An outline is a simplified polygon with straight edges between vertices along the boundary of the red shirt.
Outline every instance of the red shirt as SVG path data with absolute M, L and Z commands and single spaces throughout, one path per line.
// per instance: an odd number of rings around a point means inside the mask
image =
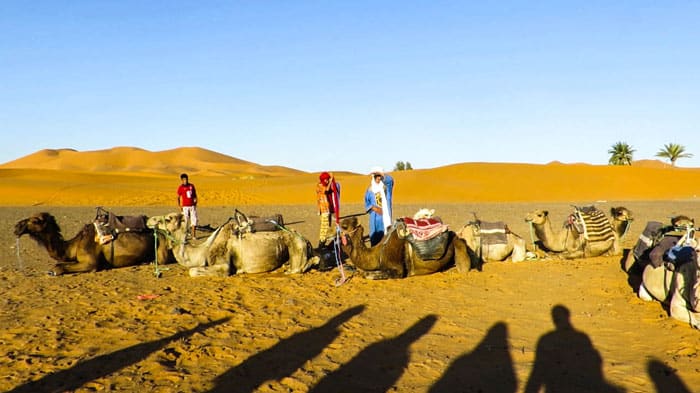
M 180 199 L 181 206 L 185 207 L 190 206 L 196 206 L 196 201 L 197 197 L 195 187 L 193 184 L 189 183 L 187 184 L 181 184 L 178 188 L 177 192 Z

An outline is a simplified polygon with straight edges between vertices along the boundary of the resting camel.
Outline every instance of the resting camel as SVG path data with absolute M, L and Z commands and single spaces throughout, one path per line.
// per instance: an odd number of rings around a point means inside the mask
M 431 260 L 422 259 L 408 240 L 400 237 L 396 227 L 391 227 L 381 242 L 372 247 L 368 247 L 363 240 L 364 228 L 359 223 L 357 217 L 351 217 L 341 220 L 340 226 L 343 234 L 347 239 L 342 244 L 343 252 L 348 255 L 354 267 L 358 269 L 365 278 L 372 279 L 378 279 L 401 278 L 413 276 L 430 274 L 444 270 L 454 264 L 461 273 L 469 270 L 470 264 L 466 242 L 456 236 L 455 232 L 447 231 L 447 244 L 443 255 L 437 259 Z
M 288 262 L 286 273 L 303 273 L 319 262 L 317 257 L 311 257 L 311 244 L 295 231 L 286 228 L 275 231 L 252 232 L 249 219 L 243 214 L 237 211 L 234 217 L 218 228 L 201 244 L 186 244 L 184 240 L 187 232 L 184 216 L 180 213 L 173 213 L 163 216 L 149 218 L 148 226 L 167 232 L 172 239 L 168 244 L 179 264 L 190 268 L 189 272 L 190 276 L 225 276 L 244 273 L 261 273 L 276 270 Z
M 633 250 L 628 253 L 628 258 L 624 266 L 628 272 L 632 264 L 629 260 L 642 269 L 642 281 L 638 289 L 638 294 L 641 299 L 648 301 L 658 301 L 667 306 L 671 317 L 690 324 L 692 327 L 700 329 L 700 263 L 697 255 L 700 248 L 700 234 L 695 230 L 694 220 L 682 215 L 671 218 L 671 226 L 664 226 L 659 222 L 649 222 Z
M 597 229 L 596 237 L 587 237 L 585 227 L 580 225 L 577 212 L 591 209 L 597 211 L 597 209 L 591 207 L 578 209 L 570 215 L 562 230 L 555 232 L 552 227 L 548 211 L 544 210 L 536 210 L 527 214 L 525 220 L 530 223 L 531 229 L 544 251 L 554 253 L 569 259 L 591 257 L 606 255 L 610 256 L 621 254 L 620 240 L 626 233 L 632 220 L 631 213 L 628 209 L 621 207 L 611 208 L 611 218 L 606 218 Z
M 142 232 L 122 232 L 113 240 L 105 244 L 100 244 L 96 239 L 96 229 L 92 223 L 86 224 L 76 236 L 69 240 L 64 240 L 61 230 L 55 219 L 51 214 L 45 212 L 33 215 L 16 223 L 14 233 L 18 238 L 26 234 L 47 250 L 51 258 L 59 261 L 48 273 L 52 275 L 60 275 L 66 273 L 92 272 L 104 268 L 113 268 L 130 266 L 154 261 L 157 253 L 158 262 L 165 263 L 169 260 L 169 252 L 164 241 L 159 242 L 159 247 L 155 251 L 155 238 L 153 232 L 149 230 Z
M 700 329 L 700 267 L 696 252 L 692 260 L 681 265 L 673 271 L 668 270 L 665 266 L 655 267 L 649 263 L 644 269 L 638 294 L 641 299 L 648 301 L 658 301 L 669 307 L 669 313 L 672 318 L 688 323 L 694 328 Z
M 512 262 L 520 262 L 525 260 L 526 256 L 526 243 L 524 239 L 518 235 L 510 231 L 508 227 L 502 223 L 486 223 L 477 219 L 464 225 L 457 233 L 457 236 L 465 240 L 471 251 L 479 266 L 485 262 L 492 261 L 503 261 L 510 257 Z

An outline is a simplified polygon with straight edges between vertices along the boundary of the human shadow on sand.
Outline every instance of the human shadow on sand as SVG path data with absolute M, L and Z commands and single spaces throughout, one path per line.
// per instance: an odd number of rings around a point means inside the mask
M 409 346 L 429 331 L 438 319 L 436 315 L 428 315 L 420 320 L 399 336 L 372 344 L 360 352 L 349 362 L 326 376 L 317 384 L 310 389 L 310 393 L 341 392 L 388 392 L 403 373 L 409 363 L 410 357 Z
M 442 377 L 430 388 L 429 393 L 454 392 L 478 392 L 511 393 L 517 391 L 517 379 L 509 349 L 507 325 L 501 321 L 491 327 L 481 342 L 476 346 L 472 352 L 461 356 L 452 363 Z
M 654 384 L 657 393 L 691 393 L 691 391 L 678 376 L 673 369 L 656 359 L 653 359 L 648 362 L 647 367 L 648 373 Z
M 239 365 L 230 369 L 215 379 L 215 387 L 209 391 L 218 393 L 229 392 L 252 392 L 263 382 L 269 380 L 279 380 L 292 374 L 307 361 L 320 354 L 325 347 L 337 338 L 339 334 L 339 326 L 364 311 L 365 307 L 361 305 L 346 310 L 331 319 L 322 326 L 296 334 L 281 341 L 272 347 L 252 356 Z
M 88 382 L 106 376 L 132 364 L 143 360 L 153 353 L 171 342 L 179 340 L 228 321 L 228 317 L 197 326 L 192 329 L 186 330 L 158 340 L 139 344 L 80 362 L 71 368 L 50 374 L 38 380 L 27 383 L 10 391 L 12 393 L 60 392 L 76 390 Z
M 538 393 L 542 387 L 548 393 L 609 393 L 626 391 L 605 381 L 602 368 L 602 357 L 594 347 L 589 337 L 584 333 L 575 329 L 570 322 L 570 312 L 564 305 L 557 305 L 552 308 L 552 319 L 556 329 L 543 335 L 537 342 L 535 362 L 525 387 L 524 393 Z

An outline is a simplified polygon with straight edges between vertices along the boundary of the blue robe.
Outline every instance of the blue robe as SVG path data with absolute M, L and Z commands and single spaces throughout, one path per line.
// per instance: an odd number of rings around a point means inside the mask
M 372 246 L 377 245 L 384 235 L 385 228 L 382 215 L 373 211 L 369 211 L 369 231 L 370 243 Z M 393 198 L 393 193 L 394 179 L 389 175 L 385 173 L 383 180 L 387 202 L 388 206 L 379 206 L 383 209 L 388 209 L 390 216 L 391 216 L 393 210 L 393 206 L 392 202 Z M 365 210 L 367 210 L 374 206 L 378 206 L 377 202 L 377 198 L 372 191 L 370 186 L 368 187 L 365 194 Z M 386 224 L 391 225 L 391 222 Z

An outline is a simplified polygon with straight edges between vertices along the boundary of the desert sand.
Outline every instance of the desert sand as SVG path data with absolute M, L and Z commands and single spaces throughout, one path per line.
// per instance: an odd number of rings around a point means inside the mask
M 670 318 L 661 304 L 638 299 L 633 288 L 639 278 L 620 269 L 621 256 L 565 260 L 546 258 L 518 263 L 487 263 L 482 270 L 460 273 L 453 269 L 427 276 L 373 282 L 356 276 L 336 287 L 339 270 L 290 275 L 279 272 L 223 278 L 189 278 L 184 267 L 169 263 L 159 279 L 152 264 L 51 278 L 45 273 L 53 263 L 44 250 L 24 236 L 17 241 L 12 230 L 16 221 L 43 210 L 54 215 L 68 239 L 94 218 L 96 206 L 103 206 L 119 214 L 164 214 L 174 211 L 179 172 L 188 172 L 200 195 L 201 224 L 221 225 L 237 208 L 251 215 L 282 213 L 287 224 L 315 243 L 318 229 L 313 190 L 318 175 L 281 167 L 261 166 L 193 147 L 153 153 L 134 148 L 117 148 L 93 152 L 46 150 L 0 166 L 0 287 L 3 294 L 0 304 L 0 391 L 27 392 L 62 391 L 183 392 L 523 392 L 536 363 L 552 391 L 700 392 L 700 332 Z M 563 222 L 573 205 L 594 204 L 605 211 L 618 204 L 631 209 L 636 219 L 622 246 L 632 248 L 647 221 L 667 221 L 676 213 L 699 217 L 700 169 L 672 168 L 656 161 L 625 167 L 551 163 L 547 165 L 470 163 L 395 173 L 395 217 L 412 215 L 420 207 L 432 208 L 455 231 L 476 214 L 484 221 L 505 221 L 517 234 L 530 239 L 525 213 L 537 208 L 548 209 L 554 221 Z M 359 213 L 368 176 L 337 171 L 342 187 L 342 214 Z M 552 314 L 565 309 L 570 313 L 569 322 L 578 333 L 555 331 Z M 551 344 L 551 350 L 536 354 L 539 340 Z

